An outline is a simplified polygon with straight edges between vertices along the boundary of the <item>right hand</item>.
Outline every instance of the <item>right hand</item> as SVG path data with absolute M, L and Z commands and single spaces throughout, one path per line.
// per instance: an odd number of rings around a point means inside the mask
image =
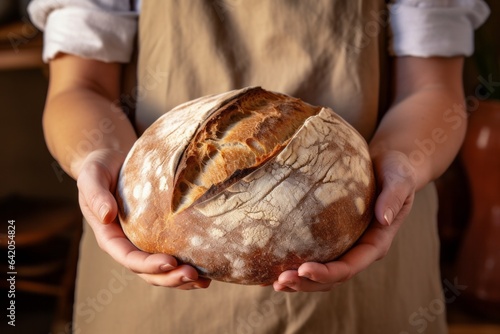
M 126 237 L 117 219 L 118 206 L 113 194 L 116 186 L 120 168 L 125 158 L 125 153 L 112 150 L 101 149 L 93 152 L 88 155 L 78 169 L 77 185 L 79 192 L 79 202 L 83 215 L 93 231 L 99 247 L 119 263 L 137 274 L 147 282 L 155 286 L 173 287 L 185 290 L 199 288 L 207 288 L 210 283 L 210 279 L 199 277 L 197 271 L 190 265 L 178 265 L 175 257 L 165 254 L 152 254 L 144 252 L 135 247 Z

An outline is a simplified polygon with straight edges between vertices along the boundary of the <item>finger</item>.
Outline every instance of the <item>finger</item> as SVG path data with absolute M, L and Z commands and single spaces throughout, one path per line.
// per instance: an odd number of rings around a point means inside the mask
M 278 278 L 278 280 L 273 283 L 273 287 L 275 291 L 290 292 L 297 292 L 296 287 L 300 280 L 300 278 L 297 273 L 297 270 L 289 270 L 282 272 Z
M 112 186 L 112 180 L 111 176 L 104 166 L 98 163 L 92 163 L 87 165 L 82 170 L 78 178 L 77 183 L 79 190 L 80 199 L 82 206 L 86 205 L 94 216 L 101 222 L 107 224 L 113 221 L 117 214 L 117 204 L 115 199 L 110 190 Z
M 389 249 L 393 239 L 399 227 L 396 224 L 391 226 L 371 225 L 355 246 L 337 260 L 323 264 L 319 263 L 309 262 L 302 264 L 298 269 L 298 276 L 323 284 L 341 283 L 350 279 L 354 276 L 385 256 Z
M 377 221 L 384 225 L 390 225 L 394 223 L 401 223 L 402 219 L 410 210 L 412 206 L 414 195 L 414 185 L 407 183 L 401 183 L 394 187 L 390 188 L 384 188 L 378 197 L 375 204 L 375 214 Z
M 365 269 L 379 258 L 378 252 L 371 250 L 373 249 L 365 250 L 368 248 L 372 248 L 368 245 L 361 245 L 352 249 L 346 256 L 339 260 L 330 262 L 325 264 L 315 263 L 305 263 L 299 268 L 298 273 L 299 277 L 306 278 L 314 282 L 321 284 L 327 284 L 342 283 L 350 279 L 358 273 Z
M 285 292 L 292 293 L 299 292 L 291 288 L 285 287 L 287 286 L 281 286 L 274 283 L 273 286 L 274 290 L 278 292 Z
M 391 171 L 384 172 L 382 189 L 375 203 L 375 214 L 377 221 L 385 225 L 389 225 L 392 224 L 399 213 L 404 206 L 412 203 L 411 199 L 415 190 L 415 183 L 410 179 L 399 179 L 396 183 L 390 175 Z
M 301 277 L 298 281 L 291 282 L 285 285 L 279 286 L 281 285 L 276 285 L 275 291 L 296 292 L 325 292 L 330 291 L 342 283 L 325 283 L 327 284 L 315 282 Z
M 290 270 L 284 272 L 280 275 L 278 279 L 273 285 L 273 286 L 276 291 L 294 292 L 301 291 L 308 292 L 312 292 L 329 291 L 338 284 L 332 283 L 320 283 L 309 279 L 304 277 L 299 277 L 297 270 Z
M 273 283 L 273 289 L 278 292 L 297 292 L 296 290 L 290 287 L 285 284 L 282 284 L 277 281 Z
M 377 221 L 384 225 L 391 225 L 397 218 L 402 216 L 400 213 L 403 208 L 408 212 L 413 201 L 413 195 L 415 191 L 416 181 L 416 177 L 414 171 L 408 164 L 406 156 L 402 155 L 394 155 L 394 156 L 376 164 L 376 170 L 379 187 L 381 191 L 377 199 L 375 206 L 375 216 Z
M 177 262 L 175 258 L 166 254 L 152 254 L 141 251 L 134 246 L 125 236 L 117 222 L 106 225 L 89 221 L 96 237 L 96 240 L 100 248 L 111 256 L 117 262 L 134 272 L 139 273 L 153 274 L 160 273 L 171 270 L 177 266 Z
M 310 262 L 305 263 L 300 266 L 298 270 L 298 276 L 322 284 L 331 284 L 337 282 L 343 282 L 347 280 L 351 275 L 352 270 L 350 266 L 346 263 L 342 261 L 336 261 L 325 264 Z
M 197 273 L 194 268 L 188 265 L 182 265 L 167 273 L 154 275 L 148 274 L 139 274 L 140 277 L 150 284 L 157 286 L 169 287 L 173 287 L 186 290 L 189 289 L 206 288 L 210 285 L 211 281 L 209 278 L 199 277 Z
M 207 279 L 202 279 L 204 280 L 198 280 L 192 283 L 188 283 L 177 287 L 175 288 L 182 290 L 187 290 L 204 289 L 208 288 L 210 286 L 211 280 Z

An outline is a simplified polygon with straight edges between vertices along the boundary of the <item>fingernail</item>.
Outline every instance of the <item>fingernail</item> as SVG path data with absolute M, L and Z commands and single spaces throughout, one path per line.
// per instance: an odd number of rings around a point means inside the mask
M 169 271 L 173 269 L 175 269 L 173 268 L 175 267 L 170 264 L 164 264 L 160 266 L 160 269 L 163 271 Z
M 104 221 L 109 211 L 109 207 L 105 204 L 104 204 L 100 207 L 99 212 L 99 216 L 102 222 L 103 221 Z
M 311 277 L 310 273 L 306 272 L 298 275 L 300 276 L 298 277 L 308 278 L 306 279 L 311 279 Z
M 393 213 L 391 209 L 387 209 L 384 214 L 384 218 L 388 225 L 391 225 L 393 220 Z
M 182 277 L 181 281 L 185 283 L 194 282 L 195 280 L 188 277 L 184 277 L 186 276 Z

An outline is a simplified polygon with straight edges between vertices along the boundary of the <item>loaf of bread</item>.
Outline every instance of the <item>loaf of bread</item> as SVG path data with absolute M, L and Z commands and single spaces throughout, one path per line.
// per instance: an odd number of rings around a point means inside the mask
M 340 256 L 356 242 L 372 219 L 375 190 L 373 170 L 366 142 L 360 134 L 329 108 L 315 107 L 296 98 L 255 87 L 250 87 L 213 96 L 203 97 L 181 105 L 166 113 L 147 129 L 132 148 L 121 169 L 117 190 L 120 222 L 125 234 L 138 248 L 147 252 L 172 254 L 181 262 L 194 266 L 202 276 L 221 281 L 245 284 L 264 284 L 274 282 L 282 271 L 298 268 L 304 262 L 327 262 Z

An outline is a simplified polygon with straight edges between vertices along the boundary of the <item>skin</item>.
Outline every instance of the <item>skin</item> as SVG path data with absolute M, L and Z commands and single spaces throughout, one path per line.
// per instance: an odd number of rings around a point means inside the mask
M 453 109 L 462 120 L 466 120 L 462 82 L 463 58 L 432 58 L 396 57 L 394 63 L 394 102 L 383 118 L 370 144 L 370 150 L 380 191 L 375 206 L 375 220 L 355 246 L 338 260 L 328 263 L 305 263 L 297 269 L 283 272 L 273 286 L 276 291 L 327 291 L 348 280 L 386 255 L 397 232 L 411 208 L 416 192 L 444 172 L 456 155 L 465 135 L 466 121 L 451 123 L 443 114 L 457 104 L 463 107 Z M 178 266 L 174 257 L 164 254 L 151 254 L 140 251 L 127 240 L 117 221 L 117 204 L 113 196 L 120 166 L 137 137 L 129 120 L 113 104 L 119 97 L 121 64 L 101 62 L 62 54 L 50 62 L 50 85 L 43 120 L 44 133 L 49 150 L 66 172 L 77 181 L 80 206 L 84 216 L 94 233 L 99 246 L 119 263 L 137 274 L 150 284 L 181 289 L 208 288 L 210 279 L 199 277 L 195 269 L 187 265 Z M 434 151 L 417 155 L 419 148 L 415 140 L 434 140 Z M 439 141 L 433 135 L 440 128 Z

